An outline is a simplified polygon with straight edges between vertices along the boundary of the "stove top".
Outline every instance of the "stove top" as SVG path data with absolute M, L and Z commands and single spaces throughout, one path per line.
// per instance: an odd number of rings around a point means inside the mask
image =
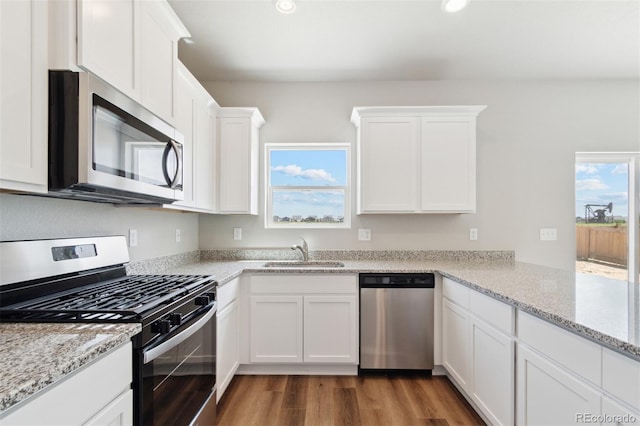
M 6 320 L 43 321 L 132 322 L 141 321 L 156 310 L 208 285 L 213 281 L 212 277 L 201 275 L 133 275 L 105 281 L 57 292 L 41 297 L 5 306 L 0 311 L 0 317 Z

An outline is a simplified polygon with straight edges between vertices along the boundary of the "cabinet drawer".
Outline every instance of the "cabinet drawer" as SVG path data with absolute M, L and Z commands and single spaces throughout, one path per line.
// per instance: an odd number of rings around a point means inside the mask
M 443 295 L 450 300 L 459 305 L 467 309 L 468 309 L 469 305 L 469 295 L 470 289 L 448 278 L 443 277 Z
M 511 336 L 515 335 L 514 309 L 513 307 L 476 291 L 470 291 L 469 296 L 469 308 L 472 313 L 482 320 Z
M 281 274 L 255 275 L 251 276 L 250 293 L 280 294 L 320 293 L 345 294 L 357 294 L 358 284 L 356 275 L 315 274 L 299 273 L 293 273 L 289 274 Z
M 640 362 L 606 348 L 603 348 L 602 358 L 603 378 L 602 387 L 616 397 L 634 407 L 640 407 Z
M 219 312 L 227 306 L 231 302 L 237 298 L 239 290 L 239 278 L 235 278 L 229 282 L 222 285 L 218 287 L 216 297 L 217 295 L 217 308 Z
M 595 384 L 601 385 L 602 359 L 602 353 L 601 346 L 575 334 L 529 314 L 518 311 L 518 336 L 521 341 L 536 349 L 563 366 Z

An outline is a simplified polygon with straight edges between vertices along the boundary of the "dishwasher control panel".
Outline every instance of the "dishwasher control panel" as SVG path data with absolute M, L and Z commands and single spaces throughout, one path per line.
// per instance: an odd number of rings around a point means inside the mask
M 395 287 L 422 288 L 434 288 L 435 284 L 435 278 L 433 273 L 364 273 L 360 275 L 359 280 L 361 288 L 386 286 Z

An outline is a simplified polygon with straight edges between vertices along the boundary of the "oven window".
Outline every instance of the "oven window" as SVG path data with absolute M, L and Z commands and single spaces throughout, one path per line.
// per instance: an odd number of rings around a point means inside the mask
M 143 389 L 144 401 L 143 414 L 144 424 L 157 426 L 166 425 L 188 425 L 196 416 L 211 394 L 215 384 L 215 317 L 185 341 L 164 353 L 143 367 Z M 209 403 L 215 404 L 215 396 Z

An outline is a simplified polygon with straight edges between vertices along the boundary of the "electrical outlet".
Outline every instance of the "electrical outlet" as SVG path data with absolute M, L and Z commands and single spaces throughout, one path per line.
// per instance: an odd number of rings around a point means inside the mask
M 233 239 L 237 241 L 242 240 L 242 228 L 238 227 L 234 227 L 236 228 L 233 228 Z
M 181 233 L 180 229 L 176 229 L 175 232 L 175 240 L 176 242 L 180 242 L 181 240 Z
M 129 247 L 136 247 L 138 243 L 137 229 L 130 229 L 129 232 Z
M 358 229 L 358 239 L 361 241 L 370 241 L 371 239 L 371 230 L 369 229 Z
M 555 228 L 540 228 L 540 240 L 543 241 L 553 241 L 557 240 L 557 229 Z
M 478 240 L 478 229 L 476 228 L 470 228 L 469 233 L 469 238 L 471 241 L 475 241 Z

